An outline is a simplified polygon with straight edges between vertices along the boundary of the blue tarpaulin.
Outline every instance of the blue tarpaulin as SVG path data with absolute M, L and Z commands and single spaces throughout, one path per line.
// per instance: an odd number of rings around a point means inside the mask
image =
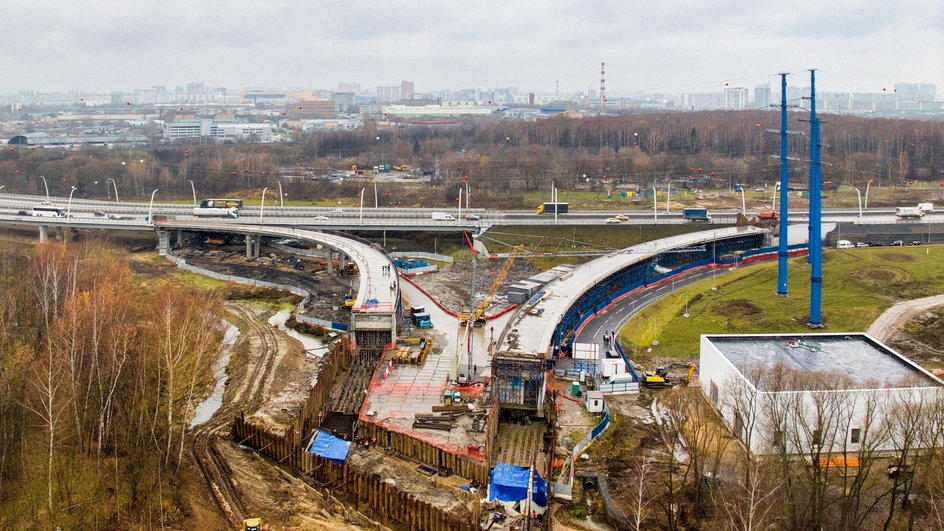
M 506 502 L 516 502 L 527 498 L 528 479 L 529 469 L 524 467 L 509 465 L 500 462 L 492 469 L 489 493 L 489 501 L 498 500 Z M 534 503 L 543 507 L 547 506 L 547 483 L 538 473 L 534 472 L 532 488 L 532 499 Z
M 343 440 L 319 429 L 310 448 L 310 453 L 326 458 L 339 463 L 343 463 L 345 461 L 350 449 L 351 442 Z

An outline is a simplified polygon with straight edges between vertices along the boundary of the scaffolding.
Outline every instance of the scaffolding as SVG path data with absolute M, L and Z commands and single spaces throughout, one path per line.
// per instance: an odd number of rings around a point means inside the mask
M 539 416 L 543 416 L 545 390 L 546 362 L 542 356 L 513 353 L 500 353 L 493 358 L 494 388 L 499 407 L 503 409 L 523 410 Z

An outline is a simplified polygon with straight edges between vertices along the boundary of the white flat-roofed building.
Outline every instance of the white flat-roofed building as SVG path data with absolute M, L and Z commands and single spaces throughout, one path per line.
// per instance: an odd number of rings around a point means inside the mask
M 188 138 L 212 137 L 220 140 L 261 142 L 266 143 L 272 141 L 272 129 L 270 124 L 264 123 L 236 123 L 233 118 L 207 119 L 188 119 L 165 122 L 163 129 L 164 138 L 171 142 Z
M 409 105 L 397 104 L 387 105 L 383 107 L 383 113 L 390 116 L 398 116 L 407 118 L 414 117 L 457 117 L 467 115 L 488 116 L 496 111 L 496 107 L 488 105 L 462 104 L 425 105 Z
M 855 455 L 863 451 L 894 451 L 901 448 L 904 432 L 923 422 L 942 422 L 932 414 L 944 398 L 944 383 L 908 359 L 864 333 L 831 333 L 827 334 L 701 335 L 699 385 L 706 398 L 717 410 L 734 435 L 754 454 L 780 453 L 826 455 L 830 454 Z

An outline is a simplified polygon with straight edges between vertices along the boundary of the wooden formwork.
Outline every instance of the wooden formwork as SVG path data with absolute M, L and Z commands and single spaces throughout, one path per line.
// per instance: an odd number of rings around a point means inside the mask
M 406 457 L 436 468 L 447 468 L 449 472 L 470 480 L 475 480 L 481 485 L 486 485 L 488 481 L 489 466 L 484 454 L 470 452 L 467 448 L 445 449 L 408 434 L 397 432 L 380 425 L 362 420 L 358 426 L 358 437 L 371 439 L 376 438 L 376 444 L 385 447 L 391 448 L 398 453 Z
M 238 417 L 234 425 L 234 433 L 243 437 L 244 443 L 255 448 L 269 457 L 289 465 L 312 478 L 326 490 L 342 493 L 355 503 L 358 510 L 370 514 L 384 524 L 394 521 L 407 525 L 412 529 L 431 531 L 472 531 L 477 529 L 481 514 L 481 508 L 478 497 L 470 493 L 465 496 L 464 510 L 458 510 L 454 507 L 439 507 L 389 483 L 381 475 L 368 471 L 360 470 L 348 463 L 340 464 L 310 453 L 303 447 L 292 447 L 289 438 L 271 433 Z
M 283 465 L 287 465 L 309 476 L 328 490 L 342 493 L 355 502 L 359 510 L 371 513 L 384 523 L 395 521 L 415 529 L 427 531 L 475 531 L 482 515 L 478 496 L 466 494 L 466 510 L 460 511 L 453 507 L 439 507 L 391 484 L 378 474 L 359 470 L 347 463 L 339 464 L 307 452 L 307 444 L 313 433 L 320 425 L 322 412 L 332 385 L 339 370 L 351 364 L 352 356 L 351 345 L 345 340 L 335 346 L 323 361 L 319 377 L 295 422 L 282 433 L 272 432 L 249 421 L 241 414 L 234 419 L 231 432 L 236 442 L 250 447 Z M 413 439 L 421 457 L 414 454 L 418 461 L 440 463 L 461 476 L 486 484 L 488 470 L 486 465 L 444 451 Z M 395 444 L 386 444 L 397 448 L 408 447 L 410 438 L 399 433 Z

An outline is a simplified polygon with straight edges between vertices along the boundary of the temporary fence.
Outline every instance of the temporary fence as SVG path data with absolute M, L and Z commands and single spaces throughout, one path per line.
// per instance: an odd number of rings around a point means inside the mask
M 423 258 L 429 260 L 451 263 L 455 260 L 452 256 L 416 251 L 405 251 L 403 252 L 392 252 L 388 255 L 394 258 Z
M 569 466 L 569 479 L 568 483 L 554 483 L 553 491 L 557 496 L 568 500 L 572 499 L 573 485 L 576 463 L 578 458 L 593 441 L 606 430 L 610 423 L 611 416 L 608 405 L 604 402 L 603 419 L 585 436 L 576 444 L 572 451 Z
M 243 443 L 276 460 L 281 464 L 288 465 L 311 477 L 323 488 L 335 494 L 341 493 L 353 500 L 362 510 L 366 505 L 372 512 L 371 516 L 385 525 L 394 521 L 413 529 L 423 529 L 431 531 L 471 531 L 479 529 L 478 524 L 481 514 L 480 504 L 476 495 L 456 493 L 465 499 L 464 510 L 440 507 L 430 501 L 424 500 L 398 486 L 395 482 L 374 471 L 361 469 L 348 462 L 341 464 L 310 453 L 304 445 L 293 445 L 283 438 L 273 434 L 263 428 L 237 417 L 233 427 L 236 437 L 242 436 Z

